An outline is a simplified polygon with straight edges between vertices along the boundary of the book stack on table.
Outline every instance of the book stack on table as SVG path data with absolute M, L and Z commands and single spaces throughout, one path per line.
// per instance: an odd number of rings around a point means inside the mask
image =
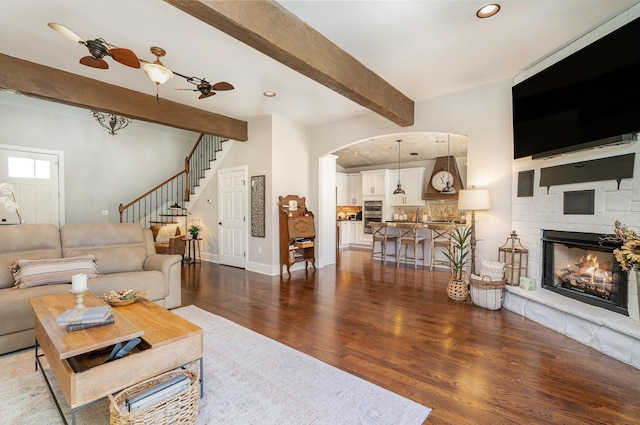
M 57 323 L 67 327 L 67 331 L 70 332 L 114 323 L 114 319 L 111 307 L 109 306 L 97 306 L 99 307 L 77 308 L 69 309 L 62 313 L 57 319 Z

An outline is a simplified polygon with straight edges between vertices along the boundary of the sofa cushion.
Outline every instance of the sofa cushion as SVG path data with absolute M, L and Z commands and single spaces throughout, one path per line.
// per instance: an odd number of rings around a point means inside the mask
M 47 285 L 21 290 L 11 288 L 1 290 L 1 298 L 0 319 L 1 329 L 0 334 L 5 335 L 34 328 L 35 319 L 33 310 L 29 302 L 31 298 L 60 293 L 68 293 L 69 298 L 71 305 L 75 302 L 73 294 L 69 293 L 70 288 L 70 284 L 59 284 L 55 285 Z
M 168 225 L 161 226 L 158 232 L 156 238 L 154 242 L 164 244 L 169 243 L 170 238 L 176 236 L 178 233 L 178 224 L 166 224 Z
M 132 289 L 136 291 L 149 293 L 147 298 L 153 301 L 165 298 L 167 289 L 164 282 L 164 277 L 163 272 L 152 270 L 151 271 L 133 272 L 126 272 L 114 274 L 100 275 L 88 281 L 88 289 L 95 294 L 99 296 L 112 290 L 117 291 Z
M 101 223 L 97 224 L 68 224 L 61 226 L 60 231 L 63 257 L 77 256 L 91 253 L 96 256 L 98 268 L 101 274 L 105 274 L 132 271 L 142 271 L 144 262 L 149 254 L 155 253 L 151 237 L 151 232 L 147 229 L 142 228 L 139 224 L 127 223 Z M 149 233 L 149 246 L 147 246 L 147 240 L 145 231 Z
M 15 281 L 10 266 L 17 261 L 23 259 L 49 259 L 62 257 L 60 238 L 58 227 L 52 224 L 22 224 L 20 225 L 8 225 L 0 226 L 0 288 L 9 288 L 13 287 Z
M 93 255 L 86 255 L 77 257 L 34 260 L 26 259 L 20 260 L 14 263 L 11 268 L 15 281 L 15 286 L 22 289 L 37 286 L 64 283 L 71 283 L 73 275 L 80 274 L 85 274 L 89 278 L 96 276 L 98 272 L 96 266 L 96 257 Z

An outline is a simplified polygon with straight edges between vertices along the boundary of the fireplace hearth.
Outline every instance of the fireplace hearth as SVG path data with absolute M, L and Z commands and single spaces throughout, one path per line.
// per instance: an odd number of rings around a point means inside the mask
M 602 235 L 590 233 L 544 230 L 542 239 L 543 245 L 543 264 L 542 287 L 546 289 L 577 300 L 622 314 L 628 315 L 627 294 L 628 281 L 626 272 L 621 269 L 613 254 L 613 250 L 621 245 L 609 242 L 601 242 Z

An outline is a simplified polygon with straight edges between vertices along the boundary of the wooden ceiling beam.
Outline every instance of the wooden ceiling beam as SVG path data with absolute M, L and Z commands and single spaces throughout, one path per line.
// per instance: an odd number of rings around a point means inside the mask
M 401 126 L 405 127 L 414 124 L 414 102 L 325 37 L 274 1 L 259 1 L 165 0 L 169 4 L 235 38 L 263 53 Z
M 125 116 L 134 119 L 151 122 L 191 131 L 219 136 L 239 141 L 245 141 L 249 138 L 247 122 L 162 99 L 92 79 L 6 55 L 0 53 L 0 88 L 13 90 L 22 94 L 38 98 L 93 110 L 97 110 Z

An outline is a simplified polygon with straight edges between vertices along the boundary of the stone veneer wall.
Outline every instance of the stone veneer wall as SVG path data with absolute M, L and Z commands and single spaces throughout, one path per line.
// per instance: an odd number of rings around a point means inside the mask
M 533 160 L 525 159 L 513 161 L 512 223 L 523 244 L 529 251 L 528 276 L 536 279 L 536 291 L 526 291 L 516 287 L 508 287 L 505 296 L 504 307 L 555 330 L 620 360 L 640 368 L 640 317 L 635 273 L 629 273 L 629 317 L 581 302 L 541 288 L 542 264 L 542 230 L 574 231 L 601 234 L 612 233 L 615 219 L 640 231 L 640 156 L 638 152 L 640 141 L 624 145 L 599 148 L 557 156 L 553 158 Z M 619 189 L 616 180 L 590 182 L 553 186 L 549 188 L 539 186 L 541 168 L 626 154 L 636 152 L 633 179 L 622 179 Z M 593 215 L 563 215 L 564 191 L 595 190 L 595 211 Z M 534 197 L 517 197 L 518 171 L 534 170 Z

